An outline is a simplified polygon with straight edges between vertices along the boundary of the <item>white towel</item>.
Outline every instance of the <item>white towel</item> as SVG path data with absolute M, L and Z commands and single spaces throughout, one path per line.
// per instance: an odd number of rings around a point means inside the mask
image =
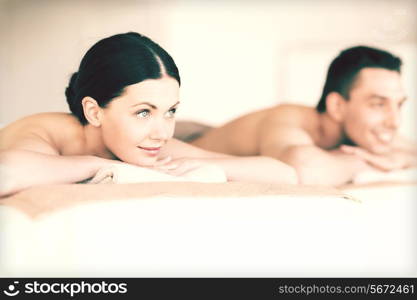
M 91 180 L 86 182 L 95 184 L 100 183 L 129 183 L 152 182 L 169 182 L 174 181 L 189 182 L 226 182 L 227 178 L 222 168 L 212 165 L 205 165 L 189 172 L 183 176 L 174 176 L 154 170 L 133 165 L 127 164 L 114 164 L 109 166 L 101 168 Z

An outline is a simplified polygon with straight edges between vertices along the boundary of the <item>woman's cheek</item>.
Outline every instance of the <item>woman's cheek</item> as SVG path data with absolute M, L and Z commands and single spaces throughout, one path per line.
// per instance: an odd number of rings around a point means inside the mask
M 174 121 L 170 128 L 170 131 L 169 138 L 172 138 L 174 136 L 175 128 L 175 123 Z

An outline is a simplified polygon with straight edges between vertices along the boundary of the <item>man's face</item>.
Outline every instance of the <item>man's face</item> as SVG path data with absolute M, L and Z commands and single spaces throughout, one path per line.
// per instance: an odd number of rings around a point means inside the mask
M 404 92 L 399 72 L 378 68 L 364 68 L 359 72 L 355 82 L 352 87 L 349 94 L 349 98 L 345 103 L 343 124 L 345 133 L 351 140 L 356 145 L 376 154 L 388 153 L 391 149 L 392 143 L 400 124 L 400 110 L 402 105 L 406 98 Z

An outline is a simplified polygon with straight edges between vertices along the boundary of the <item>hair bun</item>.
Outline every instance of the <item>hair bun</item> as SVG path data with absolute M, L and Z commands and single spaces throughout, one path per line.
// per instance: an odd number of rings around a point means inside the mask
M 78 78 L 78 72 L 75 72 L 71 77 L 68 87 L 65 89 L 65 93 L 67 101 L 71 109 L 73 106 L 76 94 L 75 91 L 76 90 L 75 88 L 76 82 Z

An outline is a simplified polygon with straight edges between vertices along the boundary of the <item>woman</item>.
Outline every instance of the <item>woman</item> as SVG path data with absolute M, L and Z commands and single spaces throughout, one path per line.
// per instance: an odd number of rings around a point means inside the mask
M 116 162 L 127 163 L 159 170 L 172 175 L 182 175 L 202 164 L 209 163 L 222 167 L 229 181 L 247 181 L 293 183 L 297 182 L 296 173 L 292 168 L 279 161 L 263 157 L 235 157 L 209 152 L 181 142 L 172 138 L 175 124 L 175 113 L 179 103 L 180 76 L 177 67 L 168 53 L 150 39 L 137 33 L 130 32 L 112 36 L 99 41 L 88 50 L 81 62 L 78 72 L 72 75 L 66 94 L 71 114 L 63 113 L 43 113 L 30 116 L 14 122 L 0 131 L 0 166 L 1 182 L 0 196 L 8 195 L 34 185 L 58 183 L 75 183 L 93 177 L 99 169 Z

